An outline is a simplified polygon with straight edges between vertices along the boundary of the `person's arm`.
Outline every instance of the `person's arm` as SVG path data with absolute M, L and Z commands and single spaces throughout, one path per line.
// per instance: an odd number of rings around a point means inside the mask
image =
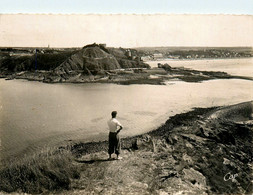
M 118 134 L 123 128 L 120 124 L 119 128 L 120 127 L 117 131 Z

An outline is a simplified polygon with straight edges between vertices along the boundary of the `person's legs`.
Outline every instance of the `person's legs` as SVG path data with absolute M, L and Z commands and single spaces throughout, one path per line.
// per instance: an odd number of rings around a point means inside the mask
M 116 149 L 115 147 L 115 152 L 117 156 L 117 159 L 121 159 L 121 157 L 119 157 L 119 155 L 121 151 L 121 144 L 119 135 L 117 134 L 116 138 L 115 142 L 116 141 L 115 145 Z
M 109 159 L 111 159 L 111 156 L 114 152 L 114 143 L 113 134 L 111 133 L 109 133 L 109 150 L 108 148 Z

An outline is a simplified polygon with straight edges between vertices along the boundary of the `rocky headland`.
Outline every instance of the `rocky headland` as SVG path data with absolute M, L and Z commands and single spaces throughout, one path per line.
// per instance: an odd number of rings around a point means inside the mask
M 107 150 L 109 142 L 75 143 L 61 147 L 46 156 L 41 154 L 42 159 L 37 161 L 33 157 L 27 166 L 21 163 L 6 167 L 0 171 L 0 190 L 9 192 L 16 191 L 30 193 L 59 194 L 74 194 L 78 195 L 85 194 L 251 194 L 253 190 L 252 182 L 253 178 L 252 171 L 253 143 L 253 101 L 230 106 L 211 108 L 196 108 L 189 112 L 176 115 L 167 120 L 165 124 L 153 131 L 142 135 L 122 139 L 122 154 L 123 160 L 108 160 Z M 57 167 L 51 171 L 45 163 L 45 158 L 50 160 L 50 166 L 55 162 Z M 62 159 L 67 156 L 68 161 Z M 43 160 L 43 165 L 39 162 Z M 35 169 L 36 165 L 40 167 Z
M 113 48 L 108 48 L 101 44 L 90 44 L 78 50 L 68 51 L 63 51 L 56 53 L 37 53 L 30 55 L 8 55 L 0 58 L 0 77 L 7 79 L 5 80 L 20 79 L 26 79 L 32 81 L 38 81 L 48 83 L 95 83 L 93 82 L 104 83 L 131 84 L 163 84 L 167 81 L 176 79 L 188 82 L 199 82 L 212 79 L 225 79 L 236 78 L 253 80 L 253 78 L 238 76 L 233 76 L 224 72 L 204 71 L 200 71 L 183 68 L 173 68 L 166 64 L 158 64 L 158 67 L 154 68 L 150 68 L 150 66 L 142 61 L 138 51 L 133 49 Z
M 63 82 L 92 82 L 107 79 L 105 78 L 116 74 L 121 71 L 127 69 L 136 69 L 149 68 L 149 66 L 140 60 L 135 50 L 119 48 L 106 48 L 103 44 L 93 44 L 84 46 L 84 47 L 78 50 L 70 51 L 65 51 L 56 53 L 42 54 L 37 54 L 22 56 L 23 55 L 11 56 L 6 56 L 1 59 L 0 64 L 0 76 L 9 79 L 25 79 L 50 83 Z

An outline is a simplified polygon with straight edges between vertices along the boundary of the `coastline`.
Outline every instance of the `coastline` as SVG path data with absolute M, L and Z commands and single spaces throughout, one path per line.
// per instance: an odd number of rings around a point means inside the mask
M 165 59 L 150 61 L 149 62 L 146 67 L 132 68 L 134 67 L 98 71 L 96 74 L 87 73 L 83 70 L 72 70 L 65 73 L 64 74 L 56 70 L 59 69 L 45 70 L 15 71 L 1 70 L 0 77 L 6 80 L 23 79 L 30 81 L 36 81 L 53 84 L 54 83 L 71 83 L 75 84 L 82 83 L 111 83 L 124 85 L 141 84 L 162 85 L 166 82 L 175 79 L 181 80 L 187 82 L 200 82 L 205 80 L 220 79 L 240 79 L 253 80 L 251 73 L 249 64 L 253 58 L 251 57 L 243 57 L 239 58 L 224 58 L 184 59 L 170 59 L 172 60 Z M 243 70 L 244 72 L 235 73 L 235 71 L 227 71 L 226 66 L 229 65 L 228 61 L 235 61 L 235 65 L 241 64 L 244 68 L 246 64 L 246 69 Z M 216 67 L 222 65 L 222 69 Z
M 253 58 L 251 57 L 235 57 L 227 58 L 229 57 L 226 57 L 222 58 L 178 58 L 180 59 L 174 58 L 163 58 L 156 60 L 147 60 L 143 62 L 145 63 L 149 62 L 164 61 L 193 61 L 198 60 L 196 61 L 206 60 L 204 61 L 209 60 L 231 60 L 246 59 Z
M 123 193 L 129 192 L 136 193 L 151 193 L 155 194 L 180 192 L 197 194 L 222 193 L 248 193 L 252 192 L 252 163 L 252 144 L 253 128 L 252 121 L 253 101 L 235 105 L 215 108 L 198 108 L 189 112 L 176 115 L 167 120 L 165 124 L 153 131 L 142 135 L 122 139 L 122 161 L 107 161 L 107 141 L 86 143 L 78 143 L 66 146 L 59 147 L 56 151 L 70 151 L 73 156 L 71 163 L 81 170 L 78 178 L 71 179 L 68 185 L 57 190 L 63 190 L 60 194 L 85 194 L 114 193 L 118 192 Z M 233 174 L 235 178 L 225 181 L 224 178 L 227 173 Z M 54 192 L 46 190 L 45 186 L 41 188 L 48 194 L 55 194 Z M 36 193 L 31 189 L 29 193 Z M 69 191 L 65 191 L 67 186 Z M 117 185 L 117 190 L 114 186 Z
M 37 81 L 50 84 L 57 83 L 70 83 L 74 84 L 83 83 L 111 83 L 125 85 L 140 84 L 162 85 L 166 82 L 177 79 L 182 81 L 189 82 L 199 82 L 207 80 L 220 79 L 238 79 L 253 80 L 253 77 L 231 75 L 225 72 L 217 71 L 203 71 L 197 70 L 181 67 L 171 67 L 166 64 L 164 64 L 162 68 L 141 69 L 129 69 L 109 71 L 104 74 L 93 76 L 89 76 L 78 72 L 74 72 L 67 77 L 63 77 L 60 75 L 54 75 L 54 73 L 50 71 L 43 71 L 31 72 L 27 71 L 12 73 L 0 73 L 0 77 L 6 80 L 21 79 L 32 81 Z

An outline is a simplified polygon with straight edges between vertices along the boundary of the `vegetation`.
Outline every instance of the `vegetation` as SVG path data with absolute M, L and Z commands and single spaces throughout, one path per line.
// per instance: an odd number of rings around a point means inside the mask
M 11 192 L 40 193 L 47 191 L 51 191 L 65 189 L 70 189 L 71 185 L 71 180 L 79 178 L 80 174 L 80 170 L 73 164 L 72 154 L 66 150 L 57 150 L 52 148 L 40 152 L 31 156 L 27 156 L 21 159 L 18 159 L 7 164 L 1 168 L 0 173 L 0 191 Z
M 11 56 L 6 58 L 2 60 L 0 69 L 4 69 L 10 71 L 27 71 L 25 70 L 31 71 L 36 69 L 39 70 L 52 70 L 54 69 L 62 63 L 70 56 L 75 52 L 73 51 L 64 51 L 66 52 L 61 52 L 56 54 L 54 53 L 42 54 L 40 53 L 36 55 L 35 54 L 30 56 L 17 56 L 13 57 Z
M 75 189 L 73 194 L 252 194 L 252 167 L 250 163 L 252 162 L 252 142 L 253 138 L 252 127 L 252 121 L 247 121 L 252 118 L 252 101 L 223 108 L 196 108 L 189 112 L 176 115 L 167 120 L 165 124 L 153 131 L 143 135 L 122 139 L 122 154 L 123 160 L 119 161 L 107 161 L 106 142 L 101 142 L 84 144 L 84 143 L 77 144 L 72 147 L 72 152 L 77 155 L 77 161 L 83 169 L 80 179 L 74 182 Z
M 34 49 L 13 49 L 9 48 L 9 49 L 0 48 L 0 72 L 9 71 L 7 72 L 28 71 L 40 70 L 49 71 L 53 71 L 58 67 L 62 65 L 64 68 L 64 70 L 73 71 L 79 70 L 84 71 L 84 73 L 88 75 L 91 73 L 95 75 L 102 69 L 108 70 L 122 68 L 148 68 L 149 66 L 139 60 L 137 50 L 128 50 L 120 48 L 107 48 L 102 44 L 97 44 L 93 44 L 84 46 L 81 50 L 73 49 L 58 50 Z M 130 52 L 131 53 L 131 57 L 126 54 Z
M 252 125 L 252 109 L 253 101 L 225 107 L 213 108 L 196 108 L 189 112 L 176 115 L 167 120 L 165 124 L 153 131 L 142 135 L 122 139 L 122 154 L 123 160 L 108 160 L 108 141 L 84 143 L 77 143 L 64 147 L 46 150 L 37 154 L 9 164 L 0 170 L 0 191 L 12 192 L 45 193 L 66 195 L 75 194 L 164 194 L 252 194 L 252 142 L 253 138 Z

